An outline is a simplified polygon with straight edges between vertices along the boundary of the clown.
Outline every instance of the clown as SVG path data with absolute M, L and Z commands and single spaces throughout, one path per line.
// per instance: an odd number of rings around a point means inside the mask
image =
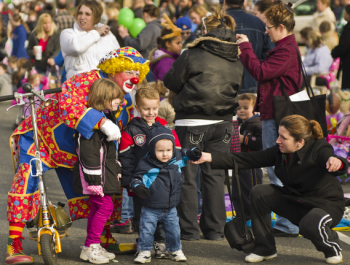
M 133 105 L 129 93 L 135 88 L 138 83 L 144 79 L 149 70 L 149 61 L 144 59 L 136 50 L 130 47 L 125 47 L 111 52 L 102 59 L 97 67 L 101 70 L 94 70 L 73 76 L 62 85 L 62 93 L 55 95 L 52 104 L 48 106 L 42 105 L 37 112 L 37 123 L 41 157 L 44 172 L 50 169 L 55 169 L 68 201 L 69 209 L 72 220 L 87 218 L 90 208 L 88 196 L 74 193 L 72 184 L 73 174 L 72 170 L 77 159 L 74 147 L 74 134 L 76 130 L 86 138 L 90 138 L 94 129 L 99 129 L 107 136 L 108 140 L 118 140 L 120 136 L 120 131 L 117 125 L 103 117 L 99 111 L 87 107 L 87 102 L 89 90 L 93 82 L 100 78 L 107 78 L 115 82 L 122 88 L 125 95 L 123 104 L 115 115 L 121 129 L 125 128 L 127 124 L 133 117 Z M 11 188 L 8 194 L 7 213 L 9 224 L 9 237 L 5 264 L 33 264 L 33 259 L 21 251 L 22 232 L 26 222 L 31 222 L 38 212 L 40 201 L 37 178 L 31 176 L 31 172 L 35 165 L 31 160 L 35 155 L 35 151 L 32 134 L 31 117 L 27 117 L 18 127 L 11 136 L 10 141 L 15 172 L 16 172 Z M 136 249 L 136 244 L 128 244 L 118 243 L 111 235 L 109 228 L 110 221 L 120 219 L 122 196 L 113 196 L 114 211 L 106 225 L 101 237 L 101 245 L 110 252 L 119 253 Z

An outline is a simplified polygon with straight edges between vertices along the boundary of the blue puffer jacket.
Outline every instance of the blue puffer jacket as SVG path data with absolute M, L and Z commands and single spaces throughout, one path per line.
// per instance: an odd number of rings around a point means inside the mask
M 182 151 L 175 151 L 174 157 L 166 163 L 163 163 L 153 158 L 149 152 L 145 157 L 141 159 L 136 169 L 134 177 L 130 185 L 133 191 L 139 185 L 144 185 L 150 189 L 150 196 L 141 201 L 141 205 L 149 208 L 166 209 L 175 207 L 179 204 L 180 200 L 182 185 L 182 175 L 181 168 L 185 166 L 187 161 L 189 160 L 186 155 L 187 149 L 182 149 Z

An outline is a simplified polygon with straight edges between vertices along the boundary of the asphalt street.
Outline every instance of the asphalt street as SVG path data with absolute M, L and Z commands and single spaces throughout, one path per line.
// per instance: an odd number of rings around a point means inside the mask
M 5 264 L 6 247 L 8 235 L 8 222 L 6 216 L 7 193 L 9 189 L 14 175 L 9 145 L 9 140 L 17 113 L 17 109 L 6 111 L 10 104 L 8 103 L 0 103 L 0 177 L 1 181 L 0 188 L 0 264 Z M 183 250 L 188 259 L 187 264 L 194 265 L 248 264 L 244 262 L 245 254 L 231 249 L 226 240 L 220 241 L 210 241 L 202 239 L 194 242 L 183 241 Z M 276 238 L 278 256 L 276 260 L 262 263 L 271 264 L 296 265 L 305 264 L 310 265 L 325 264 L 325 260 L 323 254 L 317 251 L 310 241 L 301 237 L 295 238 Z M 69 230 L 69 236 L 61 240 L 63 252 L 59 254 L 59 260 L 58 264 L 65 265 L 89 264 L 79 259 L 80 252 L 86 236 L 86 220 L 80 220 L 74 222 L 72 226 Z M 62 189 L 54 171 L 50 171 L 45 176 L 48 187 L 48 194 L 49 200 L 55 204 L 58 202 L 67 203 Z M 36 264 L 44 264 L 40 255 L 38 255 L 37 246 L 35 242 L 28 239 L 28 230 L 25 229 L 23 235 L 26 239 L 23 242 L 24 253 L 32 255 Z M 350 232 L 341 232 L 342 245 L 344 260 L 343 264 L 350 264 Z M 133 264 L 133 255 L 118 255 L 115 260 L 110 262 L 110 264 Z M 121 242 L 136 242 L 137 234 L 127 235 L 113 234 Z M 166 260 L 157 260 L 152 257 L 152 262 L 158 264 L 173 264 L 174 261 Z M 350 182 L 342 186 L 346 194 L 350 192 Z M 269 182 L 266 177 L 263 182 Z

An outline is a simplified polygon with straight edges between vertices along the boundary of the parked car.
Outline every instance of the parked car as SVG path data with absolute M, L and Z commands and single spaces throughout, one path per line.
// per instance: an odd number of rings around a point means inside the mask
M 301 40 L 300 31 L 305 27 L 310 26 L 313 19 L 313 14 L 317 11 L 316 8 L 316 4 L 317 0 L 299 0 L 293 4 L 295 23 L 294 33 L 298 44 L 301 44 Z

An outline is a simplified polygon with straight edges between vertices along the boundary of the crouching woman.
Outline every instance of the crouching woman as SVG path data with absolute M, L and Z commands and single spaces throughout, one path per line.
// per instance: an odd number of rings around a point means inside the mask
M 276 175 L 282 182 L 284 186 L 280 187 L 273 185 L 257 185 L 250 192 L 251 221 L 256 245 L 253 253 L 245 257 L 245 262 L 256 262 L 276 258 L 277 254 L 275 240 L 271 232 L 271 222 L 270 215 L 271 211 L 290 220 L 294 224 L 299 226 L 301 235 L 310 240 L 318 250 L 324 253 L 327 264 L 337 264 L 343 261 L 338 234 L 331 229 L 338 224 L 343 215 L 345 204 L 343 192 L 340 184 L 335 176 L 341 175 L 347 172 L 348 165 L 346 160 L 334 154 L 332 146 L 325 141 L 319 122 L 312 120 L 310 121 L 300 115 L 292 115 L 283 118 L 278 129 L 279 136 L 274 146 L 263 151 L 247 153 L 228 154 L 212 153 L 203 153 L 201 159 L 195 163 L 211 162 L 212 169 L 227 169 L 234 168 L 234 160 L 240 168 L 256 168 L 274 166 Z

